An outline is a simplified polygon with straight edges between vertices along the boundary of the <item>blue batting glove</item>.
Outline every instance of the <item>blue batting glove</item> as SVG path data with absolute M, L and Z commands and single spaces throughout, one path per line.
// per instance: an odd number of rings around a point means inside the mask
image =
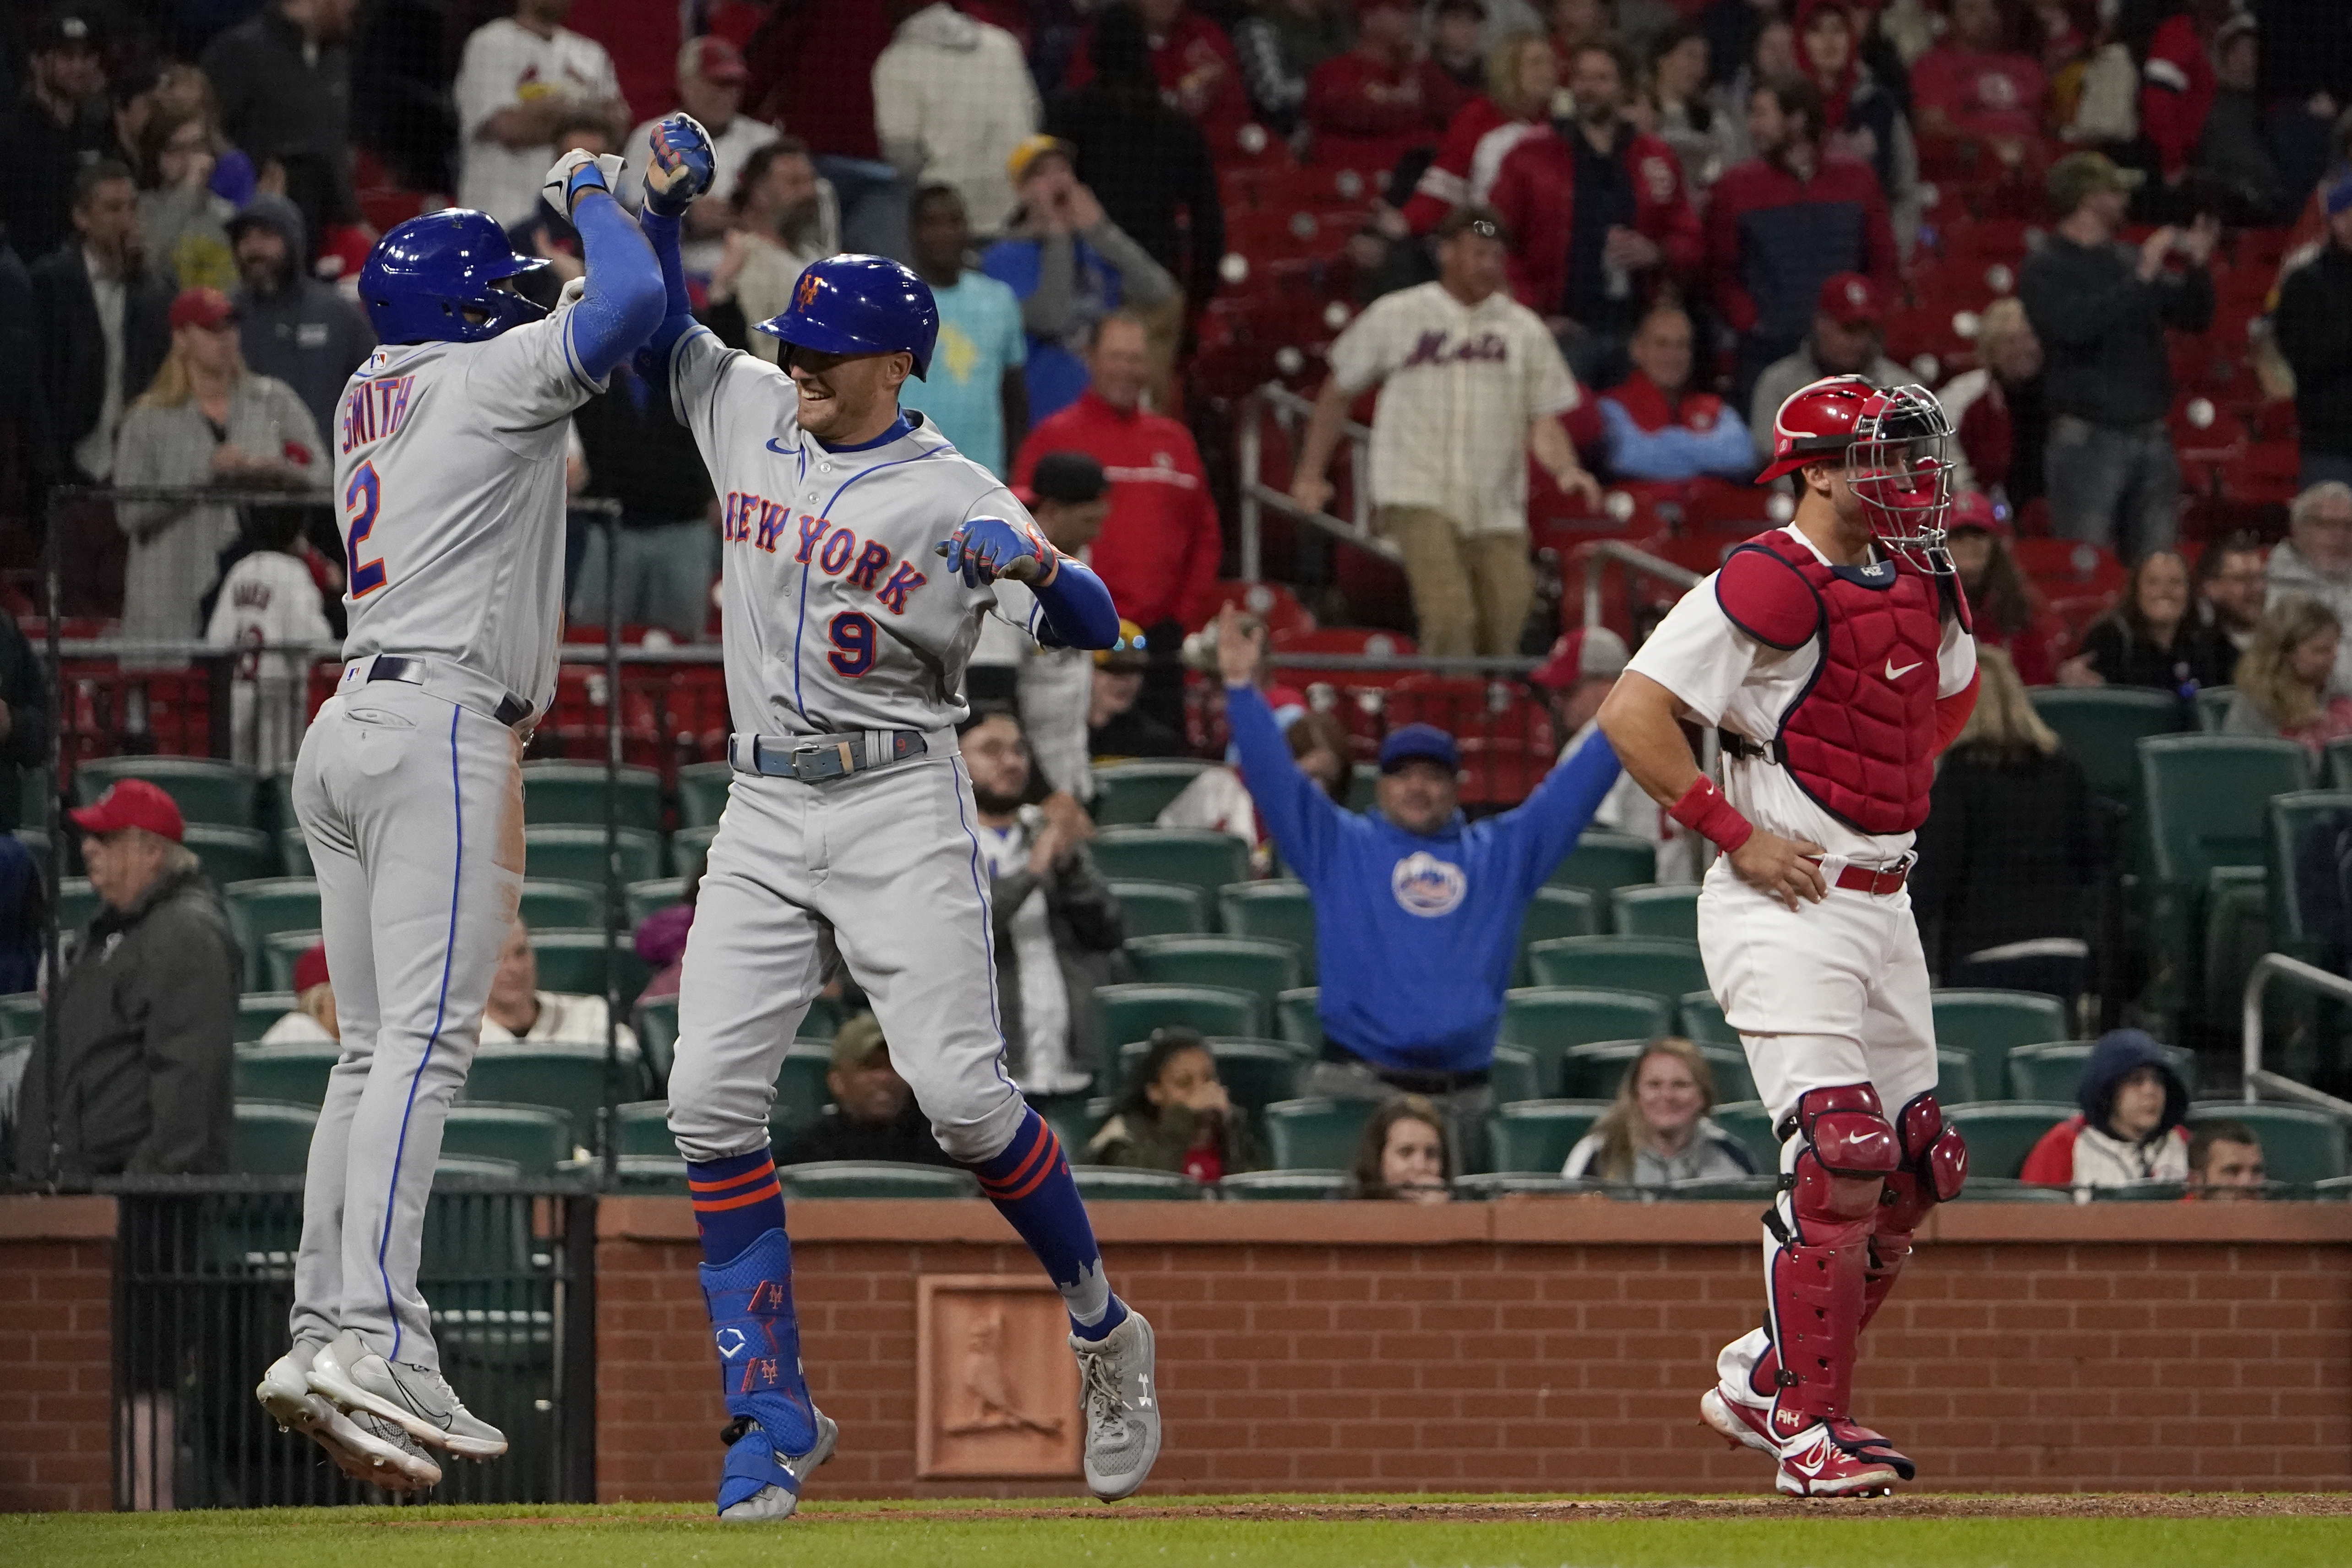
M 649 157 L 645 178 L 646 206 L 667 217 L 681 215 L 694 200 L 708 193 L 715 181 L 715 154 L 709 134 L 692 116 L 677 111 L 659 120 L 649 134 Z
M 1050 580 L 1059 561 L 1051 546 L 1032 529 L 998 517 L 967 519 L 939 549 L 950 571 L 960 573 L 968 587 L 980 587 L 1002 578 L 1034 584 Z

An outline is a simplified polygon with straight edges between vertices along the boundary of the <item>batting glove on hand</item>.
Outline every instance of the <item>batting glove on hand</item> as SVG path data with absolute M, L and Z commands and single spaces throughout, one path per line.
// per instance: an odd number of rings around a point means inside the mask
M 960 573 L 968 587 L 980 587 L 1002 578 L 1041 587 L 1058 571 L 1059 556 L 1034 529 L 1001 518 L 984 517 L 965 520 L 938 549 L 950 571 Z
M 715 155 L 709 134 L 692 116 L 677 111 L 658 121 L 649 134 L 649 158 L 645 179 L 646 206 L 665 217 L 681 215 L 691 203 L 709 191 L 715 178 Z
M 542 185 L 542 194 L 549 206 L 569 222 L 581 193 L 590 190 L 604 190 L 609 194 L 615 193 L 625 162 L 614 154 L 593 155 L 576 148 L 564 152 L 551 168 Z

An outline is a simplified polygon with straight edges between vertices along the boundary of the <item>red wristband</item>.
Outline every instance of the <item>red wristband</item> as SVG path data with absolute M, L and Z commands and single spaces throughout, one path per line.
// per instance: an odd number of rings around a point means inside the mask
M 1703 836 L 1727 853 L 1735 852 L 1753 835 L 1755 826 L 1732 806 L 1706 776 L 1701 774 L 1669 810 L 1670 818 Z

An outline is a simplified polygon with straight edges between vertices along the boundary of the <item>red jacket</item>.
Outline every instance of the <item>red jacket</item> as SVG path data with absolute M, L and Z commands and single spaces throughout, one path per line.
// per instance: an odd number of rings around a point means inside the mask
M 2142 68 L 2139 111 L 2143 132 L 2158 151 L 2163 173 L 2168 178 L 2183 172 L 2198 145 L 2216 91 L 2216 77 L 2192 18 L 2184 13 L 2162 22 L 2151 39 L 2147 59 Z
M 1171 617 L 1194 625 L 1213 612 L 1223 543 L 1218 517 L 1195 442 L 1182 423 L 1153 413 L 1117 410 L 1089 388 L 1078 400 L 1034 426 L 1021 446 L 1011 480 L 1016 487 L 1029 483 L 1038 459 L 1047 452 L 1082 450 L 1101 463 L 1110 481 L 1109 510 L 1100 533 L 1088 550 L 1089 563 L 1109 590 L 1121 617 L 1147 628 Z
M 803 0 L 803 4 L 775 6 L 744 49 L 749 76 L 742 97 L 743 111 L 801 138 L 816 153 L 876 160 L 882 156 L 876 130 L 871 67 L 892 38 L 894 26 L 885 7 L 866 0 Z
M 1234 135 L 1251 118 L 1237 55 L 1225 31 L 1200 13 L 1189 9 L 1180 12 L 1166 33 L 1149 37 L 1153 68 L 1165 101 L 1198 123 L 1214 156 L 1227 157 L 1235 146 Z M 1090 26 L 1066 69 L 1064 86 L 1075 89 L 1094 80 Z
M 1868 164 L 1824 152 L 1811 180 L 1801 180 L 1777 162 L 1754 158 L 1724 172 L 1712 191 L 1706 224 L 1706 291 L 1733 329 L 1797 341 L 1810 329 L 1821 285 L 1838 271 L 1862 271 L 1883 289 L 1893 290 L 1898 282 L 1898 250 L 1879 183 Z
M 1475 198 L 1474 163 L 1480 141 L 1500 127 L 1516 123 L 1490 97 L 1482 94 L 1469 99 L 1453 117 L 1447 125 L 1432 162 L 1423 172 L 1401 213 L 1412 234 L 1430 235 L 1454 208 Z
M 1546 318 L 1560 313 L 1569 276 L 1575 213 L 1577 155 L 1574 148 L 1561 134 L 1538 132 L 1522 137 L 1502 160 L 1487 199 L 1508 224 L 1513 238 L 1509 266 L 1514 292 L 1522 303 Z M 1619 154 L 1635 193 L 1634 228 L 1662 248 L 1662 267 L 1642 281 L 1645 291 L 1663 278 L 1687 278 L 1697 273 L 1703 254 L 1700 223 L 1684 191 L 1678 159 L 1665 141 L 1627 127 L 1617 137 Z
M 1310 157 L 1318 164 L 1372 171 L 1391 170 L 1412 148 L 1433 145 L 1463 101 L 1462 89 L 1432 61 L 1383 64 L 1352 49 L 1321 62 L 1309 74 L 1302 118 L 1313 131 Z
M 1638 369 L 1603 396 L 1622 407 L 1637 429 L 1652 433 L 1675 425 L 1703 434 L 1715 429 L 1724 414 L 1727 406 L 1721 398 L 1708 392 L 1690 390 L 1671 396 Z

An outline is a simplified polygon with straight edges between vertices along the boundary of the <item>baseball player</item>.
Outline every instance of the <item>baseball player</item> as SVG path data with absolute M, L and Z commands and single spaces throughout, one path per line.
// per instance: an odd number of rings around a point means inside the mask
M 1780 1190 L 1764 1219 L 1767 1322 L 1725 1348 L 1701 1415 L 1725 1438 L 1775 1457 L 1780 1490 L 1800 1496 L 1871 1495 L 1914 1478 L 1913 1462 L 1848 1411 L 1857 1335 L 1896 1281 L 1923 1213 L 1960 1191 L 1966 1150 L 1938 1110 L 1928 978 L 1905 884 L 1937 754 L 1959 730 L 1975 701 L 1976 662 L 1968 609 L 1941 540 L 1951 497 L 1952 431 L 1932 395 L 1913 385 L 1881 392 L 1860 377 L 1835 376 L 1801 388 L 1778 410 L 1773 462 L 1760 478 L 1797 475 L 1801 498 L 1790 525 L 1750 539 L 1679 602 L 1637 653 L 1598 716 L 1627 771 L 1679 821 L 1724 852 L 1703 881 L 1698 933 L 1712 990 L 1742 1039 L 1758 1089 L 1782 1140 Z M 1719 728 L 1726 762 L 1722 789 L 1701 773 L 1676 724 L 1683 716 Z
M 904 266 L 874 256 L 835 256 L 803 273 L 786 310 L 760 327 L 782 341 L 781 368 L 725 346 L 690 319 L 677 244 L 683 202 L 649 196 L 642 222 L 663 264 L 671 311 L 649 345 L 710 470 L 722 504 L 724 657 L 733 721 L 731 795 L 712 846 L 684 962 L 677 1050 L 669 1082 L 669 1126 L 686 1160 L 706 1262 L 701 1274 L 731 1416 L 717 1507 L 727 1521 L 783 1519 L 836 1441 L 836 1425 L 813 1407 L 800 1363 L 783 1207 L 769 1146 L 768 1118 L 781 1058 L 830 968 L 845 962 L 894 1045 L 894 1059 L 948 1155 L 968 1166 L 1063 1293 L 1085 1387 L 1085 1471 L 1098 1497 L 1121 1498 L 1143 1483 L 1160 1441 L 1150 1325 L 1110 1293 L 1087 1217 L 1057 1141 L 1005 1074 L 989 904 L 970 780 L 955 741 L 965 664 L 991 612 L 1049 646 L 1103 648 L 1117 638 L 1118 614 L 1099 579 L 1051 545 L 1007 488 L 899 403 L 899 388 L 929 368 L 939 319 L 929 287 Z M 708 147 L 656 141 L 655 159 L 708 169 Z
M 360 275 L 360 293 L 381 344 L 349 381 L 333 441 L 350 571 L 344 674 L 301 742 L 293 797 L 320 883 L 324 945 L 335 979 L 341 1045 L 310 1152 L 289 1352 L 269 1367 L 256 1395 L 280 1424 L 310 1435 L 346 1472 L 397 1490 L 437 1482 L 441 1453 L 484 1459 L 506 1450 L 502 1433 L 467 1410 L 440 1372 L 427 1308 L 415 1285 L 422 1227 L 447 1106 L 467 1072 L 502 939 L 516 918 L 523 861 L 520 761 L 523 732 L 552 697 L 561 622 L 568 416 L 656 326 L 665 308 L 659 271 L 634 221 L 609 194 L 620 162 L 572 151 L 549 172 L 545 194 L 583 233 L 589 275 L 583 297 L 549 314 L 515 293 L 514 277 L 545 264 L 511 254 L 499 224 L 478 212 L 449 210 L 404 222 L 380 239 Z

